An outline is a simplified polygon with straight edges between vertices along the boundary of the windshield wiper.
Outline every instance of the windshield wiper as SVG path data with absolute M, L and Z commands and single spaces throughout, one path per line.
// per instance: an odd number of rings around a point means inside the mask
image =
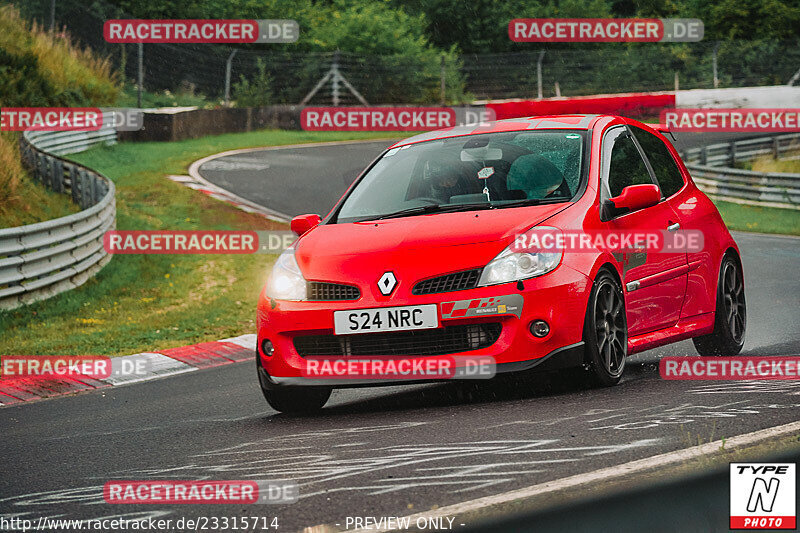
M 362 220 L 378 220 L 433 213 L 494 209 L 502 208 L 528 206 L 544 204 L 567 202 L 569 198 L 528 199 L 504 203 L 490 203 L 486 202 L 476 203 L 450 204 L 434 204 L 414 207 L 382 215 L 367 218 Z
M 492 208 L 502 208 L 515 207 L 528 206 L 541 205 L 566 202 L 570 200 L 570 198 L 562 197 L 553 197 L 555 198 L 533 199 L 528 199 L 499 204 L 494 204 Z
M 452 212 L 468 210 L 486 209 L 490 209 L 494 206 L 488 203 L 466 203 L 462 204 L 435 204 L 420 206 L 382 215 L 375 217 L 371 217 L 366 220 L 378 220 L 423 214 L 443 212 Z

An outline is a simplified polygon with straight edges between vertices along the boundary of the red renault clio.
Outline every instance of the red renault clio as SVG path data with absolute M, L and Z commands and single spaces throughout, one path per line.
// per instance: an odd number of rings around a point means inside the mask
M 323 407 L 333 388 L 398 383 L 379 379 L 313 379 L 304 371 L 309 360 L 319 357 L 424 358 L 430 361 L 457 356 L 490 357 L 497 373 L 582 368 L 597 385 L 614 385 L 622 378 L 627 355 L 690 337 L 701 355 L 735 355 L 743 347 L 746 322 L 743 271 L 738 248 L 712 202 L 696 187 L 674 147 L 660 132 L 640 122 L 616 116 L 569 115 L 506 120 L 475 127 L 452 128 L 419 135 L 396 143 L 375 160 L 359 177 L 324 219 L 315 214 L 296 217 L 290 226 L 301 237 L 278 258 L 259 298 L 257 360 L 258 378 L 269 405 L 282 412 L 308 412 Z M 613 248 L 595 237 L 643 233 L 699 233 L 703 238 L 701 247 Z M 578 247 L 565 245 L 567 238 L 545 249 L 518 245 L 539 230 L 565 236 L 590 236 Z

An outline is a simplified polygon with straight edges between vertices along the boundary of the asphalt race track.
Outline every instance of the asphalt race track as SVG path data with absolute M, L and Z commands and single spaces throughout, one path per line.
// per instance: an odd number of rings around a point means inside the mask
M 588 390 L 561 379 L 475 387 L 458 383 L 335 391 L 322 415 L 303 417 L 276 414 L 263 402 L 252 363 L 234 364 L 138 384 L 0 409 L 3 452 L 0 456 L 0 512 L 3 516 L 85 518 L 116 516 L 136 517 L 277 516 L 282 532 L 320 524 L 344 524 L 347 516 L 400 516 L 478 498 L 687 447 L 693 441 L 729 437 L 800 420 L 800 381 L 728 382 L 664 381 L 658 376 L 657 361 L 664 355 L 696 355 L 690 340 L 632 356 L 622 384 L 614 388 Z M 229 168 L 202 169 L 205 178 L 251 200 L 286 213 L 325 212 L 356 173 L 389 143 L 372 142 L 352 145 L 251 152 L 230 157 L 249 164 L 248 171 Z M 736 233 L 743 254 L 748 312 L 746 355 L 800 355 L 800 293 L 796 273 L 800 268 L 800 239 Z M 215 506 L 106 505 L 102 498 L 102 484 L 113 479 L 291 479 L 300 483 L 300 501 L 285 505 Z

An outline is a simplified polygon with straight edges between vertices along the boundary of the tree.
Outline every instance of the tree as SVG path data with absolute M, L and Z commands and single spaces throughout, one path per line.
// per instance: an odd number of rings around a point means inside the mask
M 257 73 L 252 82 L 247 79 L 243 76 L 240 76 L 240 81 L 233 84 L 233 94 L 237 107 L 253 107 L 266 106 L 272 104 L 272 80 L 270 76 L 267 72 L 266 65 L 263 59 L 256 59 Z

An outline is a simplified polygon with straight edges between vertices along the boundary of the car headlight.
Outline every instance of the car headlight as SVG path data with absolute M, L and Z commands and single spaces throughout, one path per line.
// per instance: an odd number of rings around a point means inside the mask
M 301 272 L 295 258 L 294 249 L 290 248 L 283 251 L 275 263 L 266 285 L 266 295 L 270 298 L 281 300 L 305 300 L 307 296 L 306 290 L 306 281 Z
M 515 241 L 494 258 L 483 270 L 478 286 L 485 286 L 516 281 L 539 276 L 554 270 L 560 262 L 563 254 L 561 249 L 550 249 L 550 251 L 534 251 L 521 248 Z M 538 233 L 543 231 L 561 233 L 557 228 L 547 227 L 531 228 Z

